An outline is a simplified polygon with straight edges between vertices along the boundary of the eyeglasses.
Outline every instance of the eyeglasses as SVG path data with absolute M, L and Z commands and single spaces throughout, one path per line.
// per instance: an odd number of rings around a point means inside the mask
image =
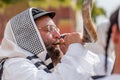
M 44 31 L 51 32 L 51 33 L 55 31 L 60 32 L 59 28 L 55 27 L 57 26 L 51 25 L 46 25 L 46 26 L 38 28 L 39 29 L 43 29 Z

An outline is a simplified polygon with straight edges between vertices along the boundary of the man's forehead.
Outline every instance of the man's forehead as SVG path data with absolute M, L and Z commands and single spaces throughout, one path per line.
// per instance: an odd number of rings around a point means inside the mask
M 40 18 L 36 20 L 36 23 L 42 26 L 49 25 L 55 25 L 54 21 L 48 16 L 42 16 L 44 17 L 40 17 Z

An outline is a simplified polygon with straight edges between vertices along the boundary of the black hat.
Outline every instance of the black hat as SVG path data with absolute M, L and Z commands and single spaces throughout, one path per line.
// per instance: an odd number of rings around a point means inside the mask
M 33 18 L 36 19 L 42 16 L 47 15 L 51 18 L 53 18 L 55 16 L 55 12 L 48 12 L 44 10 L 40 9 L 33 8 L 32 10 Z

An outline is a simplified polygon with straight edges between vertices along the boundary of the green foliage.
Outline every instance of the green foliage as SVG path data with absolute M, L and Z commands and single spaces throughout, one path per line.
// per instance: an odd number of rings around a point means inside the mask
M 49 7 L 53 7 L 58 8 L 62 6 L 64 7 L 68 6 L 72 7 L 72 0 L 30 0 L 29 2 L 30 6 L 41 7 L 48 8 Z
M 76 5 L 77 9 L 81 9 L 82 7 L 82 3 L 83 5 L 84 0 L 77 0 L 77 1 Z
M 76 3 L 74 4 L 75 1 L 71 0 L 27 0 L 30 6 L 35 7 L 41 7 L 45 8 L 52 7 L 59 8 L 60 6 L 67 7 L 65 6 L 72 7 L 73 9 L 80 10 L 82 9 L 82 7 L 84 0 L 76 0 Z M 94 2 L 91 15 L 93 20 L 94 20 L 95 23 L 96 21 L 97 16 L 103 15 L 106 16 L 106 13 L 104 9 L 100 7 L 99 8 L 96 4 L 96 2 Z M 3 8 L 9 4 L 12 4 L 24 1 L 26 0 L 0 0 L 0 10 L 2 10 L 2 8 Z
M 96 23 L 96 18 L 101 15 L 107 16 L 106 15 L 106 11 L 102 8 L 97 6 L 95 1 L 93 4 L 92 13 L 91 11 L 91 16 L 94 22 Z M 76 3 L 77 9 L 81 10 L 82 8 L 82 7 L 84 0 L 77 0 L 77 5 Z
M 24 1 L 22 0 L 0 0 L 4 3 L 7 4 L 11 4 L 16 3 L 20 1 Z
M 103 8 L 99 7 L 96 6 L 96 3 L 94 3 L 93 6 L 91 15 L 94 22 L 96 23 L 96 20 L 97 16 L 103 15 L 106 16 L 106 12 Z
M 33 7 L 40 7 L 38 6 L 42 7 L 47 8 L 48 4 L 47 5 L 47 0 L 32 0 L 28 1 L 28 2 L 31 7 L 35 6 Z

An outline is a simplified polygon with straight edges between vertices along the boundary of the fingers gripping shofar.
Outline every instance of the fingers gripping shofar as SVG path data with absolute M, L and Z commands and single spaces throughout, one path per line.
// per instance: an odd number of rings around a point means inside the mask
M 83 7 L 82 5 L 82 10 L 83 24 L 83 41 L 86 42 L 97 42 L 95 41 L 99 38 L 97 38 L 97 33 L 95 29 L 95 27 L 92 21 L 91 17 L 91 13 L 93 4 L 93 0 L 84 0 Z

